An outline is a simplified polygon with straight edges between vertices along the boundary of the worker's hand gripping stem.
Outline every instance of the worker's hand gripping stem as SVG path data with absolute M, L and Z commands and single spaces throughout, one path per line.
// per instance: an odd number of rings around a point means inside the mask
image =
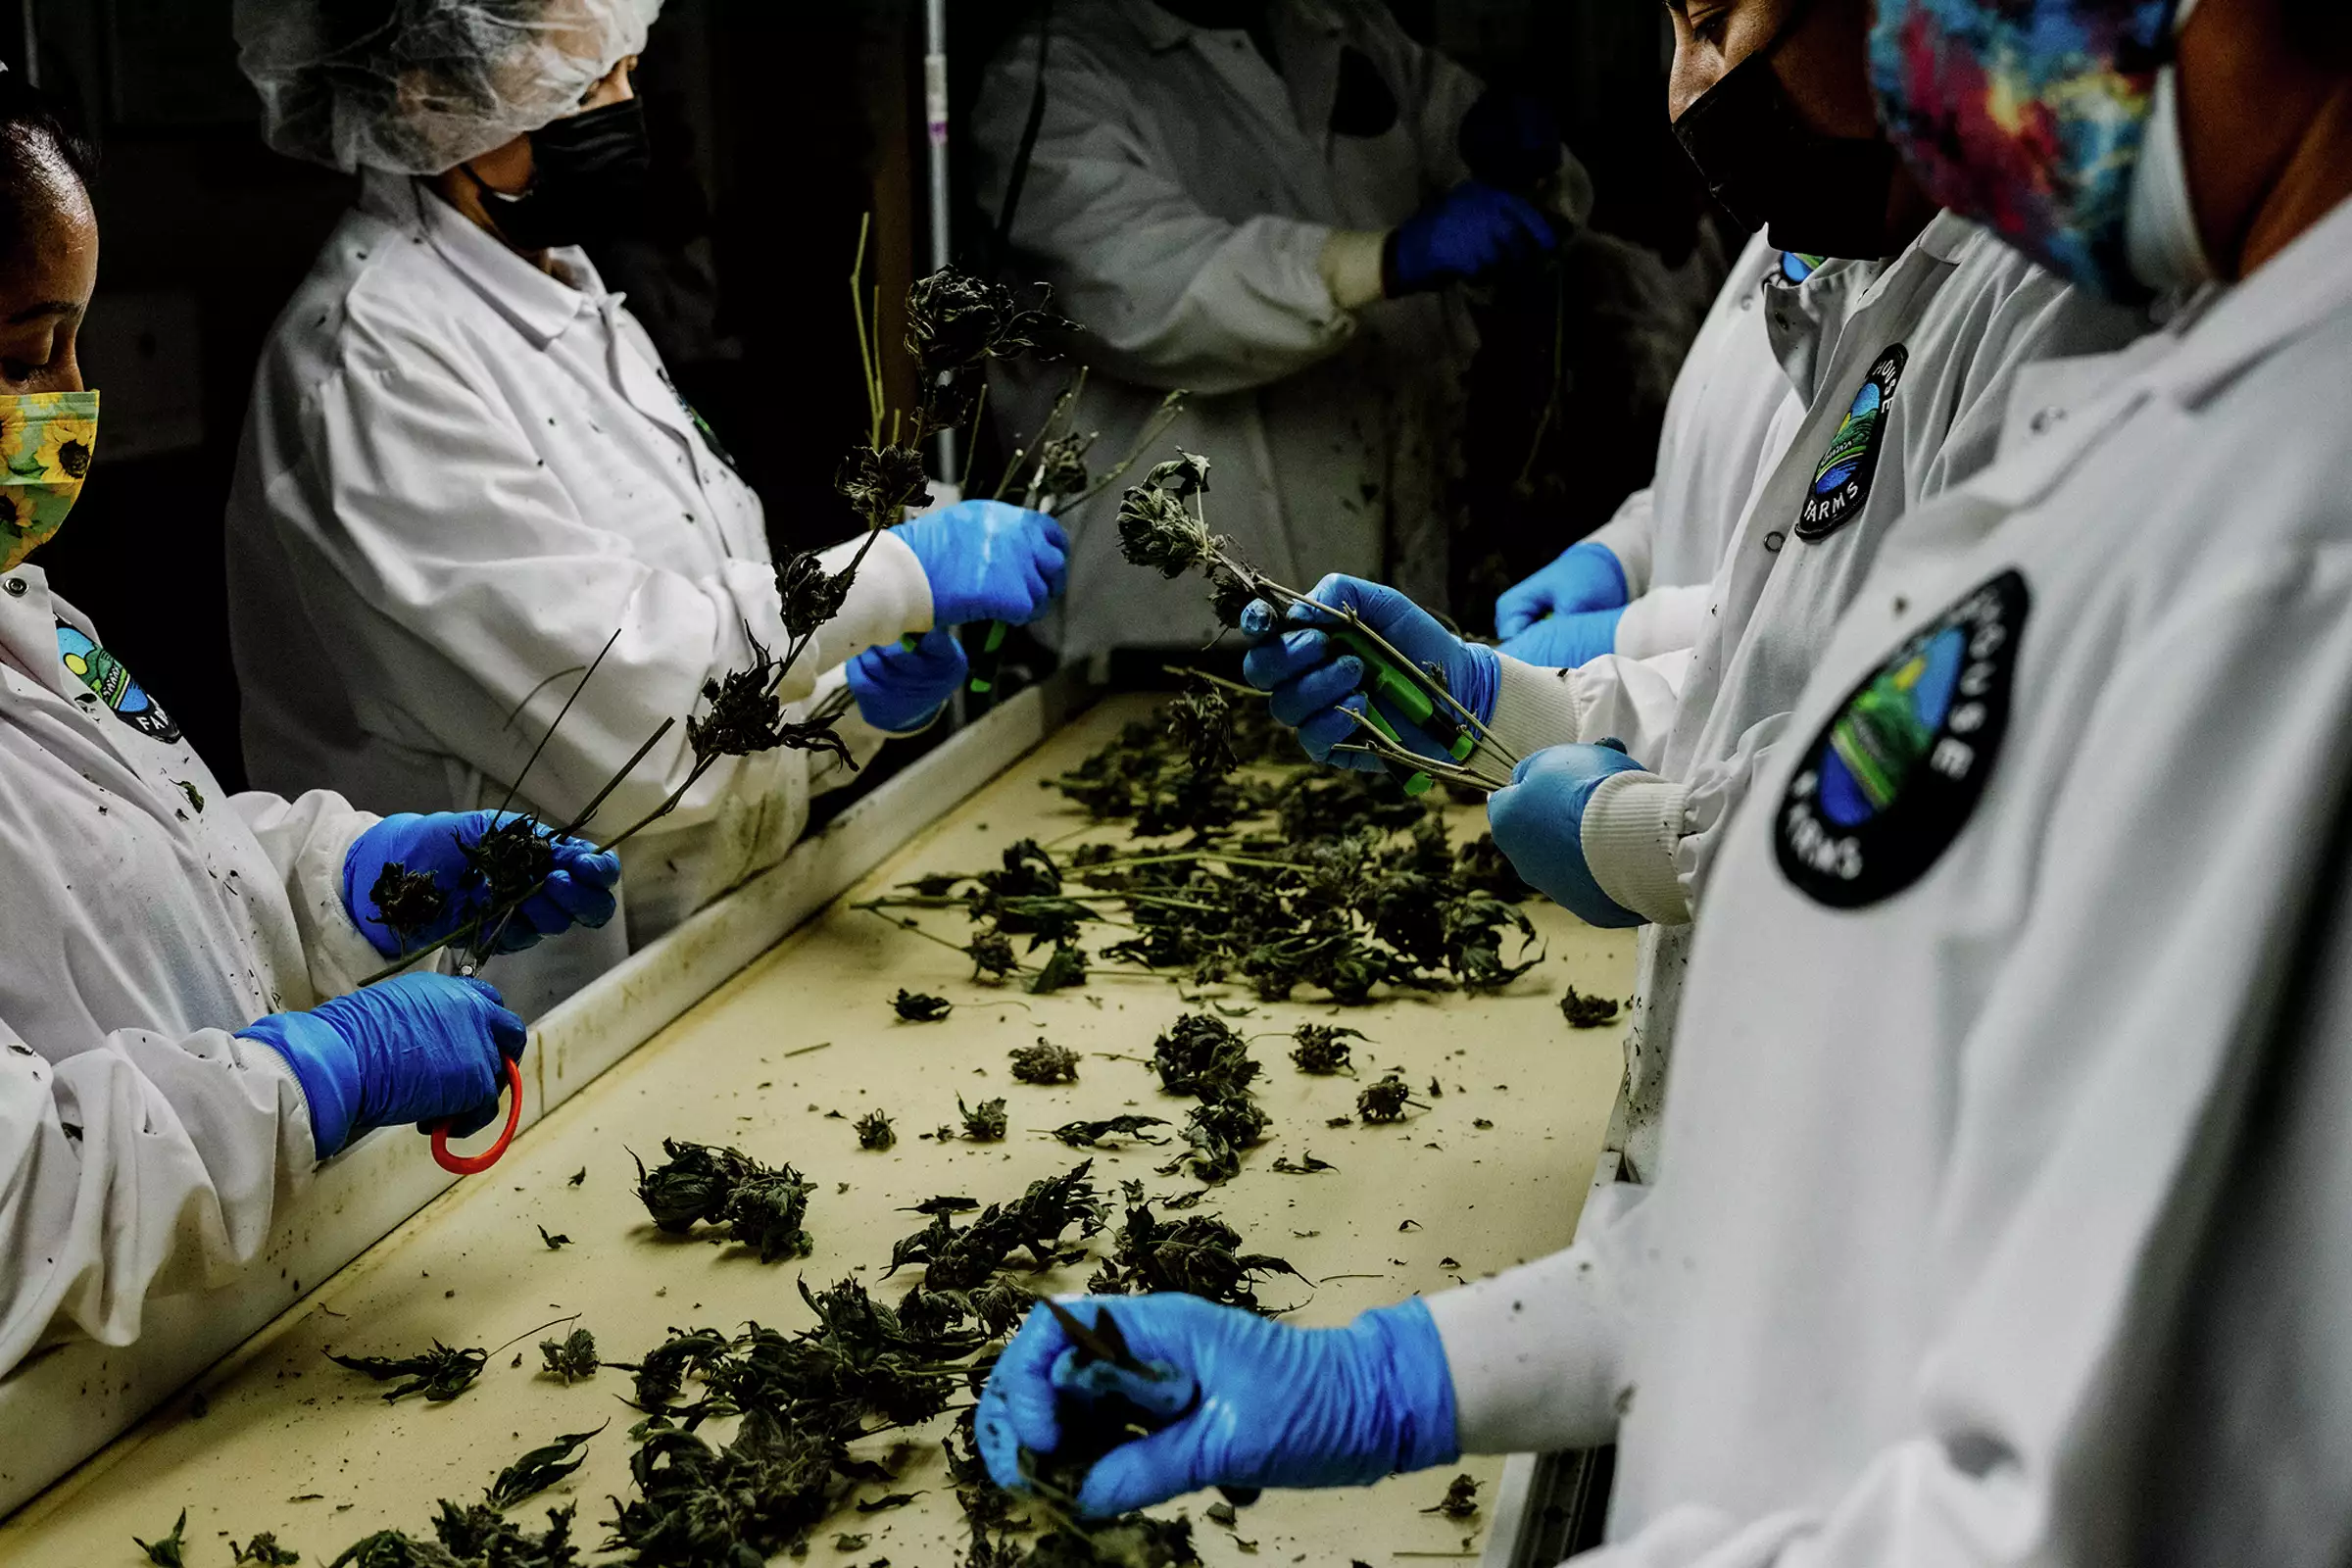
M 1044 514 L 992 501 L 972 500 L 915 517 L 892 530 L 912 551 L 923 567 L 931 591 L 934 626 L 947 627 L 981 621 L 1026 624 L 1036 619 L 1061 592 L 1065 580 L 1068 540 L 1060 525 Z
M 1021 1456 L 1060 1454 L 1072 1435 L 1073 1414 L 1109 1397 L 1148 1409 L 1181 1392 L 1194 1396 L 1164 1427 L 1115 1446 L 1093 1462 L 1076 1497 L 1082 1515 L 1107 1517 L 1212 1485 L 1240 1488 L 1365 1485 L 1389 1474 L 1449 1462 L 1458 1455 L 1452 1387 L 1442 1343 L 1425 1307 L 1417 1299 L 1363 1314 L 1345 1329 L 1300 1329 L 1179 1294 L 1128 1298 L 1071 1300 L 1064 1309 L 1088 1324 L 1113 1310 L 1133 1356 L 1162 1376 L 1141 1378 L 1085 1354 L 1048 1308 L 1035 1308 L 998 1364 L 981 1398 L 975 1425 L 982 1458 L 1001 1487 L 1029 1490 Z
M 491 917 L 500 954 L 521 951 L 573 926 L 603 927 L 617 910 L 614 890 L 620 874 L 619 857 L 581 839 L 561 836 L 542 823 L 538 837 L 551 840 L 552 869 L 540 888 L 509 913 L 490 908 L 487 885 L 468 860 L 467 852 L 511 813 L 480 811 L 424 814 L 403 813 L 386 817 L 359 835 L 344 858 L 343 896 L 347 911 L 363 935 L 383 956 L 397 957 L 448 938 L 478 918 Z M 377 903 L 378 880 L 388 865 L 430 878 L 441 899 L 439 912 L 431 919 L 396 927 Z
M 1389 764 L 1361 747 L 1367 722 L 1402 749 L 1443 765 L 1464 761 L 1478 749 L 1479 727 L 1492 720 L 1501 666 L 1494 650 L 1462 642 L 1403 595 L 1380 585 L 1334 573 L 1281 616 L 1262 599 L 1245 608 L 1241 629 L 1256 643 L 1244 658 L 1244 674 L 1250 684 L 1269 694 L 1269 710 L 1278 721 L 1297 729 L 1302 750 L 1315 761 L 1375 772 Z M 1372 641 L 1375 636 L 1414 667 L 1403 669 Z M 1450 701 L 1430 692 L 1432 682 L 1442 685 Z

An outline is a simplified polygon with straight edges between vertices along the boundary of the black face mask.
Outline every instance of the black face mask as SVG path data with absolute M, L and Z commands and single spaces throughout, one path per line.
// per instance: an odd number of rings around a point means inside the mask
M 651 182 L 650 143 L 641 101 L 631 98 L 556 121 L 530 134 L 535 169 L 531 186 L 520 195 L 509 196 L 484 188 L 484 203 L 503 236 L 519 250 L 531 251 L 629 237 L 643 231 Z
M 1743 225 L 1769 227 L 1769 243 L 1784 252 L 1852 259 L 1878 259 L 1899 250 L 1886 233 L 1886 211 L 1897 168 L 1895 151 L 1885 138 L 1844 138 L 1826 135 L 1807 125 L 1772 69 L 1772 58 L 1812 8 L 1800 3 L 1772 40 L 1736 66 L 1687 109 L 1672 128 L 1716 199 Z

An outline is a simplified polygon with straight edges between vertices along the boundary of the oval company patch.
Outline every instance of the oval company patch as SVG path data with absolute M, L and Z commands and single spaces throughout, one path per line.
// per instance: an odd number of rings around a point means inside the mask
M 1800 539 L 1816 542 L 1840 528 L 1858 513 L 1870 497 L 1892 400 L 1907 363 L 1907 348 L 1897 343 L 1888 347 L 1875 362 L 1841 420 L 1817 468 L 1794 530 Z
M 1820 903 L 1842 909 L 1862 906 L 1901 892 L 1919 880 L 1957 837 L 1983 793 L 2005 734 L 2015 655 L 2031 601 L 2023 576 L 2011 569 L 1993 577 L 1918 631 L 1847 698 L 1808 749 L 1776 815 L 1778 862 L 1793 884 Z

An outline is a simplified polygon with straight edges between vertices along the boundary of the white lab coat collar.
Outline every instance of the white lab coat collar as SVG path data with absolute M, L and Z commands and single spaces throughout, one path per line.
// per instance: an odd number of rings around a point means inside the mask
M 454 271 L 505 317 L 540 350 L 559 337 L 582 315 L 618 303 L 619 297 L 609 295 L 591 260 L 577 247 L 559 248 L 551 255 L 573 282 L 568 284 L 531 265 L 451 206 L 421 180 L 374 170 L 364 172 L 360 207 L 423 237 Z
M 2184 407 L 2193 409 L 2217 394 L 2249 366 L 2270 356 L 2317 321 L 2352 303 L 2352 270 L 2343 260 L 2352 249 L 2352 199 L 2346 199 L 2245 281 L 2218 295 L 2207 309 L 2186 311 L 2179 327 L 2182 332 L 2181 348 L 2155 372 L 2156 382 Z

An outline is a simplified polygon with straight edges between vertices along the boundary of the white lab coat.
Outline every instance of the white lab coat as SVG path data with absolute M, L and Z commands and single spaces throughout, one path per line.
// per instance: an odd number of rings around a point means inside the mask
M 1125 453 L 1174 387 L 1195 395 L 1153 462 L 1184 446 L 1214 461 L 1207 517 L 1267 574 L 1303 588 L 1333 570 L 1391 582 L 1432 605 L 1446 596 L 1450 477 L 1456 472 L 1462 379 L 1477 340 L 1461 301 L 1445 292 L 1341 311 L 1318 267 L 1333 230 L 1388 230 L 1467 175 L 1455 143 L 1460 121 L 1483 88 L 1461 67 L 1410 40 L 1378 0 L 1278 0 L 1269 14 L 1284 71 L 1278 75 L 1241 30 L 1200 29 L 1145 0 L 1087 0 L 1056 6 L 1047 74 L 1048 105 L 1011 236 L 1010 270 L 1054 285 L 1059 308 L 1087 328 L 1075 362 L 1092 368 L 1074 425 L 1099 433 L 1098 473 Z M 1117 552 L 1115 488 L 1067 518 L 1072 538 L 1066 604 L 1043 628 L 1071 656 L 1121 646 L 1201 646 L 1219 630 L 1197 581 L 1167 582 L 1126 564 Z M 1014 39 L 992 67 L 972 118 L 984 205 L 999 212 L 1037 81 L 1035 32 Z M 1329 126 L 1344 49 L 1368 58 L 1400 106 L 1396 126 L 1377 138 L 1333 135 Z M 1036 433 L 1074 368 L 1017 365 L 992 375 L 992 406 L 1010 446 Z
M 1658 1183 L 1626 1214 L 1600 1215 L 1570 1252 L 1434 1300 L 1471 1448 L 1586 1441 L 1622 1423 L 1611 1542 L 1592 1568 L 1720 1568 L 2156 1563 L 2302 1568 L 2341 1562 L 2352 1506 L 2352 1249 L 2343 1114 L 2352 1087 L 2352 203 L 2184 326 L 2109 360 L 2100 394 L 2050 400 L 1994 467 L 1908 519 L 1839 625 L 1713 872 L 1690 983 Z M 1850 910 L 1820 904 L 1783 869 L 1778 840 L 1818 734 L 1908 637 L 2013 570 L 2031 607 L 2002 643 L 2012 659 L 2005 739 L 1957 760 L 1984 786 L 1972 813 L 1913 822 L 1956 832 L 1909 887 Z
M 0 1372 L 55 1332 L 72 1328 L 113 1345 L 136 1339 L 148 1294 L 216 1285 L 261 1250 L 277 1206 L 303 1184 L 316 1161 L 309 1111 L 297 1080 L 275 1052 L 230 1034 L 268 1013 L 303 1009 L 350 989 L 383 962 L 343 909 L 342 865 L 352 840 L 377 819 L 321 791 L 292 801 L 257 794 L 229 797 L 163 711 L 119 671 L 102 697 L 65 665 L 59 624 L 102 647 L 98 629 L 52 592 L 38 567 L 22 566 L 0 582 L 0 857 L 8 891 L 0 909 Z
M 247 762 L 255 782 L 282 789 L 325 784 L 377 810 L 495 807 L 614 629 L 622 633 L 532 769 L 517 799 L 555 822 L 575 815 L 666 718 L 681 720 L 604 805 L 593 826 L 609 834 L 640 818 L 682 783 L 694 760 L 682 720 L 699 710 L 705 683 L 788 645 L 760 506 L 674 390 L 642 329 L 577 250 L 556 253 L 570 284 L 538 271 L 418 183 L 375 172 L 275 327 L 259 371 L 228 516 L 228 574 Z M 555 966 L 541 993 L 567 991 L 785 853 L 805 825 L 808 794 L 843 781 L 838 763 L 779 751 L 715 766 L 671 816 L 624 850 L 623 923 L 558 939 L 489 975 Z M 875 544 L 842 616 L 822 630 L 782 692 L 803 710 L 839 681 L 838 664 L 864 647 L 930 627 L 929 587 L 911 552 L 888 534 Z M 880 744 L 853 715 L 843 727 L 861 756 Z
M 1627 1154 L 1645 1178 L 1656 1170 L 1659 1119 L 1690 939 L 1690 916 L 1714 850 L 1879 550 L 1911 509 L 1982 469 L 1991 459 L 2018 371 L 2034 362 L 2117 348 L 2145 330 L 2146 318 L 2070 288 L 1976 224 L 1943 213 L 1892 264 L 1866 278 L 1817 349 L 1816 394 L 1778 463 L 1757 488 L 1710 586 L 1707 617 L 1661 750 L 1633 754 L 1658 771 L 1622 773 L 1594 790 L 1583 819 L 1582 845 L 1597 885 L 1621 905 L 1654 921 L 1642 938 L 1629 1055 Z M 1859 503 L 1826 533 L 1809 539 L 1804 520 L 1820 471 L 1868 377 L 1898 347 L 1907 356 L 1884 412 L 1873 470 Z

